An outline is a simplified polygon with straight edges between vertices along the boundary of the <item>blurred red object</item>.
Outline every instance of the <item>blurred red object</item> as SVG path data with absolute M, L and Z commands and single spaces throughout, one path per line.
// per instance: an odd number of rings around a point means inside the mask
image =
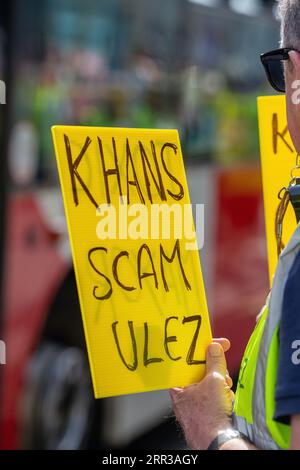
M 214 297 L 213 304 L 213 332 L 216 337 L 221 336 L 230 338 L 231 348 L 227 355 L 230 373 L 234 374 L 238 372 L 243 353 L 251 332 L 255 326 L 255 319 L 265 301 L 269 288 L 267 253 L 265 234 L 263 203 L 260 170 L 254 167 L 229 170 L 221 170 L 217 177 L 218 183 L 216 234 L 215 248 L 212 292 Z
M 18 421 L 20 410 L 19 404 L 22 393 L 23 378 L 28 361 L 37 342 L 51 301 L 55 293 L 66 274 L 67 265 L 56 249 L 53 240 L 53 232 L 48 228 L 32 195 L 19 195 L 12 198 L 8 206 L 6 260 L 5 265 L 5 283 L 4 287 L 5 297 L 4 326 L 4 339 L 6 343 L 6 364 L 3 368 L 2 405 L 2 414 L 0 426 L 0 447 L 4 449 L 16 448 L 18 442 Z

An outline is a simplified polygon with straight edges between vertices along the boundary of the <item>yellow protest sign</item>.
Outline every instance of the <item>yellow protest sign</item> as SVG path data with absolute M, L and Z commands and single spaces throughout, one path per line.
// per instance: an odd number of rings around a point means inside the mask
M 297 153 L 293 145 L 287 128 L 285 96 L 269 96 L 258 98 L 258 108 L 260 139 L 261 161 L 265 213 L 265 219 L 269 267 L 270 283 L 271 284 L 278 260 L 275 230 L 275 219 L 276 211 L 280 201 L 278 196 L 281 189 L 288 186 L 291 180 L 291 171 L 295 166 Z M 283 242 L 286 246 L 297 225 L 295 215 L 290 203 L 283 221 Z
M 67 220 L 95 395 L 98 398 L 188 385 L 202 378 L 205 371 L 205 351 L 212 339 L 198 252 L 196 248 L 191 209 L 178 132 L 174 130 L 154 130 L 61 126 L 54 126 L 52 130 Z

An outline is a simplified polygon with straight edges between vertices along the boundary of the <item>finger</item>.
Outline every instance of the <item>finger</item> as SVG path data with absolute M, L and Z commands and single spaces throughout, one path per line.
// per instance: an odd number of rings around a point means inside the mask
M 208 346 L 206 354 L 206 374 L 215 372 L 221 374 L 225 380 L 227 367 L 226 361 L 223 349 L 219 343 L 213 342 Z
M 233 382 L 231 378 L 227 373 L 226 376 L 226 382 L 227 384 L 230 388 L 231 389 L 233 385 Z
M 233 391 L 232 390 L 228 388 L 228 391 L 225 393 L 227 394 L 229 403 L 231 408 L 234 406 L 235 395 Z
M 229 416 L 232 414 L 234 405 L 234 400 L 235 396 L 231 389 L 228 388 L 230 387 L 225 387 L 225 392 L 227 399 L 226 408 L 226 412 L 228 415 Z
M 224 352 L 227 352 L 229 350 L 231 346 L 230 341 L 226 338 L 214 338 L 213 341 L 219 343 L 222 347 Z

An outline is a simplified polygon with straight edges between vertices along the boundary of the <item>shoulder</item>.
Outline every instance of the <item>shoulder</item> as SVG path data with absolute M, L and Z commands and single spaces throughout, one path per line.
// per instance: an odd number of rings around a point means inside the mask
M 300 313 L 299 315 L 300 307 L 300 250 L 299 248 L 292 264 L 285 281 L 283 296 L 281 324 L 280 330 L 282 335 L 292 334 L 295 329 L 300 331 Z
M 299 282 L 300 266 L 300 245 L 299 245 L 295 258 L 293 262 L 290 270 L 288 274 L 287 281 L 294 282 L 297 280 L 298 280 L 298 285 L 300 285 Z

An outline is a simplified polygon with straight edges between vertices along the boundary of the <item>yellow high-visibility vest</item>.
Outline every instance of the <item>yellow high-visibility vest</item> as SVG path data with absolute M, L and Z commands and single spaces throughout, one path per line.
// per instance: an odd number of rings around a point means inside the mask
M 245 351 L 241 366 L 234 405 L 234 422 L 237 429 L 248 437 L 250 441 L 260 449 L 286 449 L 290 448 L 291 430 L 290 425 L 279 423 L 273 419 L 275 411 L 275 394 L 279 354 L 279 332 L 285 283 L 296 256 L 300 247 L 300 226 L 299 224 L 288 244 L 280 255 L 271 291 L 264 306 L 262 315 L 253 332 Z

